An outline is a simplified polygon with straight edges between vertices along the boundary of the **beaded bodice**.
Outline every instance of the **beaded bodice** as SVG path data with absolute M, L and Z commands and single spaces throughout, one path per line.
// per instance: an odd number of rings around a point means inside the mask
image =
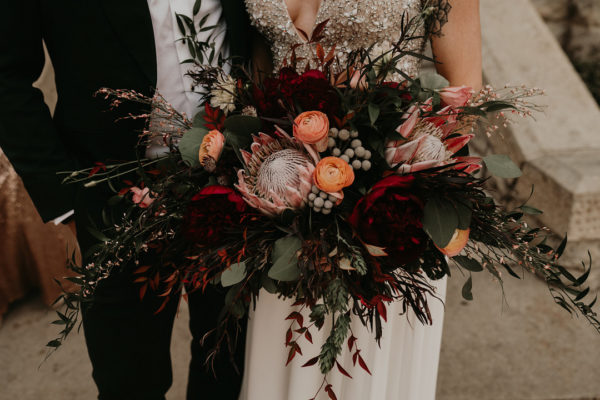
M 324 21 L 329 20 L 324 31 L 324 39 L 320 42 L 327 49 L 335 44 L 339 60 L 343 63 L 351 51 L 375 45 L 373 51 L 387 51 L 392 47 L 390 42 L 395 42 L 400 38 L 402 30 L 402 17 L 405 12 L 409 19 L 418 16 L 422 7 L 422 0 L 321 0 L 315 26 Z M 296 30 L 289 15 L 285 0 L 245 0 L 252 23 L 265 37 L 271 44 L 275 68 L 279 70 L 293 45 L 306 43 Z M 419 59 L 414 57 L 403 57 L 397 67 L 408 75 L 416 76 L 419 66 Z M 295 49 L 297 57 L 310 59 L 312 50 L 306 45 L 302 45 Z M 419 52 L 423 50 L 424 40 L 410 40 L 406 45 L 409 50 Z

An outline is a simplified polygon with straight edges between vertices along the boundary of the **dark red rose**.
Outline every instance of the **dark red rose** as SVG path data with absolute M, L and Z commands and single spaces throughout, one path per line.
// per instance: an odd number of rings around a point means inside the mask
M 184 234 L 190 240 L 201 245 L 212 246 L 218 245 L 221 241 L 226 230 L 235 226 L 241 225 L 243 221 L 250 213 L 250 208 L 244 200 L 241 195 L 229 187 L 217 185 L 212 185 L 204 188 L 192 198 L 184 219 Z
M 414 261 L 422 254 L 425 249 L 428 238 L 422 227 L 423 202 L 410 191 L 415 177 L 407 176 L 391 175 L 377 183 L 368 194 L 359 200 L 350 216 L 349 221 L 361 239 L 366 244 L 383 248 L 389 261 L 399 266 Z
M 313 110 L 322 111 L 332 118 L 339 111 L 339 97 L 323 73 L 317 70 L 309 70 L 300 75 L 292 68 L 288 67 L 281 69 L 277 78 L 268 78 L 264 80 L 262 87 L 255 87 L 253 91 L 254 101 L 260 116 L 279 118 L 287 116 L 286 110 L 281 106 L 280 102 L 286 104 L 292 111 L 297 105 L 302 111 Z
M 339 98 L 336 92 L 331 85 L 322 72 L 317 70 L 309 70 L 296 79 L 292 96 L 302 110 L 306 111 L 310 110 L 313 111 L 315 110 L 325 112 L 331 119 L 339 110 Z

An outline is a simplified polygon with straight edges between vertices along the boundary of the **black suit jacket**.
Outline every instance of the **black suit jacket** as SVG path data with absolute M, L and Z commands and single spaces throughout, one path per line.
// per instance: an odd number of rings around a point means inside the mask
M 97 161 L 122 160 L 134 159 L 137 134 L 143 127 L 139 122 L 129 121 L 115 122 L 117 117 L 128 111 L 140 113 L 139 109 L 124 107 L 112 112 L 108 111 L 107 102 L 93 95 L 101 87 L 132 89 L 151 96 L 156 83 L 156 57 L 153 31 L 147 0 L 5 0 L 0 10 L 0 146 L 16 169 L 44 221 L 48 221 L 74 208 L 77 188 L 71 185 L 61 185 L 61 178 L 55 173 L 88 167 Z M 228 37 L 232 55 L 247 58 L 250 48 L 251 31 L 243 0 L 221 0 L 228 31 Z M 32 84 L 39 76 L 44 64 L 42 38 L 46 44 L 54 66 L 58 98 L 53 120 L 39 90 L 33 88 Z

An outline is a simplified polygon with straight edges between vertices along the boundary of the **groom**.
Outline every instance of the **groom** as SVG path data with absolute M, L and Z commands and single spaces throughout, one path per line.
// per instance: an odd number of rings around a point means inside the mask
M 174 13 L 199 8 L 194 18 L 196 25 L 205 15 L 216 30 L 202 33 L 207 36 L 212 33 L 221 52 L 242 61 L 249 59 L 252 34 L 243 0 L 21 0 L 3 2 L 0 12 L 0 145 L 21 177 L 43 220 L 68 223 L 77 234 L 83 255 L 95 243 L 86 226 L 90 220 L 100 224 L 102 208 L 110 194 L 107 188 L 84 189 L 62 185 L 57 172 L 86 168 L 97 162 L 135 159 L 136 134 L 143 129 L 143 122 L 130 120 L 114 121 L 129 112 L 137 114 L 147 111 L 130 105 L 109 112 L 106 101 L 93 95 L 101 87 L 136 90 L 150 97 L 156 87 L 175 108 L 191 114 L 198 105 L 181 64 L 186 50 L 181 48 Z M 177 307 L 176 298 L 162 311 L 155 315 L 159 300 L 148 297 L 140 301 L 130 275 L 124 272 L 108 279 L 98 288 L 95 305 L 83 313 L 85 335 L 100 400 L 163 400 L 172 382 L 171 363 L 169 349 L 173 322 Z M 207 293 L 193 293 L 189 295 L 190 325 L 193 338 L 187 399 L 237 399 L 241 379 L 226 354 L 216 363 L 216 377 L 204 367 L 207 350 L 198 344 L 203 335 L 214 326 L 223 303 L 223 294 L 215 290 Z M 42 40 L 46 43 L 55 69 L 58 100 L 55 115 L 51 117 L 40 92 L 32 87 L 44 64 Z M 243 334 L 234 357 L 240 370 L 243 366 Z M 81 379 L 75 370 L 72 379 Z

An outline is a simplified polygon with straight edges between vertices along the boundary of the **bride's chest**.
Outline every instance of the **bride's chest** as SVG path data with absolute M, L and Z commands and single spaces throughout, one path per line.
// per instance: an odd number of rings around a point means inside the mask
M 350 45 L 357 37 L 364 38 L 369 35 L 371 40 L 376 41 L 385 37 L 390 38 L 401 31 L 403 14 L 413 17 L 420 13 L 422 0 L 321 0 L 316 7 L 317 11 L 315 25 L 328 20 L 325 30 L 325 37 L 327 42 L 334 42 L 340 45 Z M 291 18 L 285 0 L 245 0 L 248 11 L 254 25 L 269 39 L 279 41 L 285 41 L 291 43 L 297 42 L 300 38 Z

